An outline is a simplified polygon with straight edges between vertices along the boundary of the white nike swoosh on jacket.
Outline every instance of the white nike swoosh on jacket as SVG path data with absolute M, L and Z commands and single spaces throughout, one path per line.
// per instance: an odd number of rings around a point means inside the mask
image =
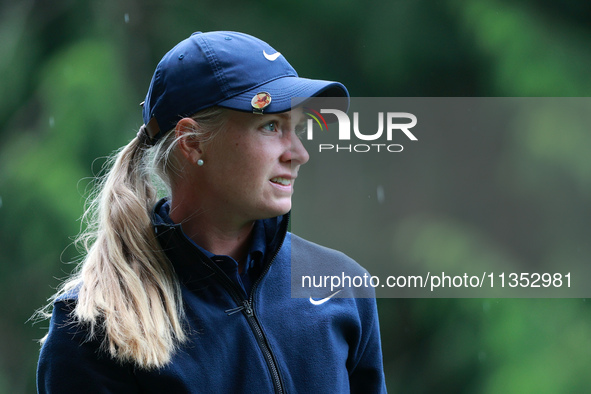
M 324 303 L 340 292 L 343 289 L 339 289 L 334 293 L 330 295 L 329 296 L 319 300 L 315 300 L 311 297 L 309 298 L 310 302 L 314 305 L 320 305 Z

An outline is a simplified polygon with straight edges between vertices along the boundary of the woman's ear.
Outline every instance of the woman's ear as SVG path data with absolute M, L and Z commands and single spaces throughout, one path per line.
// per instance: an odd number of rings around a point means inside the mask
M 175 129 L 175 134 L 178 141 L 178 146 L 180 151 L 185 158 L 193 164 L 197 164 L 198 161 L 203 153 L 201 144 L 198 138 L 193 134 L 199 127 L 198 123 L 194 120 L 190 118 L 183 118 L 177 122 Z

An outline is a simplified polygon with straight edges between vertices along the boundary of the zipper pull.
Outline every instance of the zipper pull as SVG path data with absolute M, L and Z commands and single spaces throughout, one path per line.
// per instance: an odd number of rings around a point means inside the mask
M 228 309 L 224 311 L 229 316 L 233 314 L 237 313 L 245 309 L 245 306 L 243 305 L 235 308 Z
M 253 311 L 250 303 L 249 300 L 244 300 L 243 304 L 245 305 L 241 308 L 245 309 L 247 316 L 251 316 L 253 315 Z
M 242 305 L 234 308 L 228 309 L 224 311 L 229 316 L 233 314 L 237 313 L 243 310 L 246 312 L 247 316 L 251 316 L 253 315 L 253 311 L 250 303 L 248 300 L 244 300 Z

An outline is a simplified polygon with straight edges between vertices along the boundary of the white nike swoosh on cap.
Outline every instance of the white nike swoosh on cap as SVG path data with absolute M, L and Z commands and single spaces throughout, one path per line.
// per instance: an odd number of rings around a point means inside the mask
M 330 295 L 329 296 L 319 300 L 315 300 L 311 297 L 310 296 L 309 300 L 313 305 L 320 305 L 324 303 L 340 292 L 343 289 L 339 289 L 334 293 Z
M 264 56 L 267 60 L 271 61 L 275 61 L 281 54 L 280 52 L 275 52 L 277 53 L 271 54 L 272 55 L 266 53 L 264 49 L 263 52 Z

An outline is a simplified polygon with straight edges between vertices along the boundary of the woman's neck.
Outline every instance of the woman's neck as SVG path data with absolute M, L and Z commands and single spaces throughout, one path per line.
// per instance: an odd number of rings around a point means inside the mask
M 238 261 L 243 260 L 248 252 L 253 231 L 254 221 L 249 221 L 241 223 L 225 220 L 213 212 L 204 210 L 198 210 L 188 211 L 186 207 L 182 205 L 175 205 L 174 198 L 171 202 L 170 217 L 175 223 L 181 224 L 184 233 L 198 245 L 212 253 L 218 255 L 226 255 L 231 257 Z

